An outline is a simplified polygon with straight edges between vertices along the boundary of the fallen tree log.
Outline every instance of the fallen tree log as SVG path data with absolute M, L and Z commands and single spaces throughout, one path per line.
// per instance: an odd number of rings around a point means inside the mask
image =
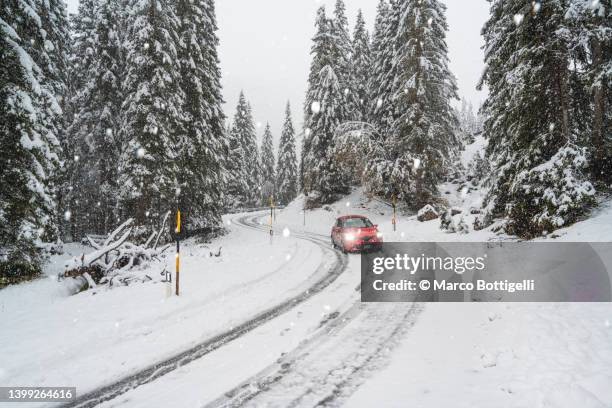
M 112 282 L 114 277 L 127 272 L 134 267 L 158 258 L 161 254 L 172 245 L 169 244 L 158 246 L 165 231 L 168 217 L 169 211 L 164 217 L 162 225 L 158 231 L 154 231 L 142 245 L 130 242 L 129 239 L 134 230 L 132 226 L 134 219 L 129 219 L 110 233 L 102 244 L 89 238 L 90 245 L 94 248 L 93 252 L 72 259 L 66 263 L 64 272 L 58 276 L 59 280 L 70 278 L 79 280 L 81 284 L 80 290 L 85 290 L 101 283 Z M 122 283 L 129 282 L 129 279 L 122 279 Z

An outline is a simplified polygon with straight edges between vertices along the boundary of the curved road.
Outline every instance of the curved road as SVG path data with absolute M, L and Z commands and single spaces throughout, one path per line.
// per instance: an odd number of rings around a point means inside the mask
M 288 299 L 273 307 L 259 313 L 228 331 L 207 340 L 166 360 L 158 362 L 131 375 L 77 397 L 76 400 L 63 406 L 68 407 L 95 407 L 103 402 L 111 400 L 138 387 L 151 382 L 173 371 L 218 349 L 225 344 L 242 336 L 276 317 L 289 311 L 323 290 L 335 281 L 337 277 L 345 271 L 347 266 L 347 257 L 341 253 L 332 249 L 328 240 L 321 236 L 299 233 L 294 233 L 293 237 L 311 242 L 317 245 L 328 254 L 310 278 L 323 275 L 311 285 L 296 296 Z M 234 220 L 234 223 L 244 228 L 254 229 L 267 232 L 267 228 L 261 226 L 255 219 L 262 217 L 262 213 L 255 213 L 241 216 Z M 329 266 L 329 258 L 333 259 L 333 263 Z

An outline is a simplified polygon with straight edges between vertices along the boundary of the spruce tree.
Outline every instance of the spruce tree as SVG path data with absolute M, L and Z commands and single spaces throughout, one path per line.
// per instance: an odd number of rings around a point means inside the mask
M 270 197 L 265 197 L 265 193 L 271 193 L 275 195 L 274 189 L 275 183 L 275 158 L 273 148 L 273 138 L 269 123 L 265 127 L 261 149 L 261 182 L 263 186 L 271 186 L 271 191 L 267 192 L 262 192 L 262 203 L 267 204 Z
M 556 0 L 531 5 L 516 1 L 494 1 L 491 9 L 492 15 L 482 31 L 486 42 L 486 67 L 482 81 L 488 85 L 490 93 L 483 107 L 486 117 L 484 132 L 489 141 L 487 153 L 493 167 L 488 183 L 492 186 L 486 200 L 489 220 L 502 216 L 507 218 L 507 232 L 527 237 L 532 237 L 573 222 L 591 201 L 594 189 L 584 176 L 584 169 L 587 163 L 584 149 L 577 145 L 576 124 L 581 118 L 573 117 L 569 99 L 570 91 L 569 56 L 564 15 L 566 11 L 566 0 Z
M 125 68 L 122 42 L 120 6 L 118 0 L 102 0 L 94 12 L 94 22 L 92 38 L 87 40 L 89 45 L 86 50 L 88 65 L 82 68 L 82 87 L 78 90 L 73 102 L 75 114 L 69 130 L 69 138 L 75 145 L 74 156 L 66 159 L 73 161 L 70 167 L 73 174 L 70 192 L 68 196 L 72 202 L 71 211 L 79 222 L 79 226 L 88 232 L 106 234 L 117 224 L 119 216 L 118 211 L 117 159 L 121 152 L 122 146 L 119 137 L 121 127 L 120 118 L 123 99 L 122 84 Z
M 356 26 L 354 31 L 351 61 L 351 91 L 355 97 L 352 99 L 353 105 L 349 107 L 351 118 L 356 121 L 367 122 L 369 116 L 368 112 L 370 96 L 368 86 L 368 82 L 370 77 L 372 60 L 370 46 L 370 39 L 361 10 L 359 10 Z
M 351 64 L 353 49 L 353 45 L 349 30 L 349 23 L 346 14 L 346 7 L 343 0 L 336 0 L 334 9 L 333 18 L 330 22 L 330 30 L 333 40 L 330 44 L 333 59 L 331 65 L 338 78 L 339 84 L 347 105 L 356 107 L 358 103 L 358 95 L 355 89 L 352 89 L 353 81 L 353 71 Z
M 250 105 L 247 101 L 243 91 L 241 91 L 235 114 L 232 128 L 233 136 L 240 140 L 243 157 L 244 176 L 246 177 L 246 189 L 244 198 L 245 202 L 243 204 L 250 206 L 257 206 L 260 196 L 260 174 L 261 166 L 259 157 L 255 127 L 252 115 L 252 110 Z
M 286 107 L 285 121 L 282 129 L 278 155 L 278 159 L 276 179 L 276 195 L 278 199 L 283 205 L 287 205 L 297 196 L 298 188 L 298 176 L 297 161 L 295 141 L 295 135 L 289 101 Z
M 184 113 L 177 149 L 177 161 L 181 165 L 177 176 L 181 191 L 179 207 L 185 215 L 186 227 L 190 232 L 215 230 L 220 221 L 223 202 L 222 159 L 224 152 L 223 131 L 223 114 L 221 109 L 220 78 L 217 53 L 216 23 L 213 3 L 206 0 L 179 0 L 176 11 L 180 24 L 180 45 L 178 52 L 181 74 L 181 87 L 185 96 L 183 109 Z
M 338 79 L 332 67 L 326 65 L 320 72 L 319 77 L 313 88 L 315 91 L 313 95 L 315 101 L 312 107 L 312 112 L 306 125 L 310 132 L 310 146 L 304 158 L 304 189 L 312 194 L 310 200 L 315 204 L 321 204 L 330 203 L 349 191 L 348 181 L 343 178 L 338 163 L 333 162 L 330 152 L 333 145 L 334 133 L 338 125 L 346 120 L 346 114 L 343 95 Z
M 61 108 L 55 93 L 60 91 L 62 86 L 55 64 L 62 57 L 57 55 L 60 47 L 53 33 L 62 28 L 50 26 L 46 16 L 62 14 L 64 5 L 53 3 L 41 4 L 24 0 L 7 4 L 0 8 L 0 51 L 2 55 L 0 62 L 0 149 L 3 153 L 0 163 L 0 185 L 12 187 L 0 190 L 0 230 L 1 274 L 17 277 L 34 274 L 40 270 L 41 256 L 37 246 L 40 241 L 54 239 L 57 232 L 54 177 L 60 164 L 61 149 L 58 137 Z
M 339 71 L 344 78 L 349 78 L 345 75 L 346 48 L 341 38 L 350 38 L 339 34 L 340 28 L 349 25 L 344 16 L 344 6 L 342 1 L 337 1 L 334 20 L 327 18 L 323 6 L 317 11 L 316 30 L 311 51 L 312 58 L 305 101 L 304 135 L 300 168 L 300 177 L 304 191 L 313 194 L 312 200 L 316 204 L 326 203 L 348 190 L 346 183 L 339 175 L 335 165 L 328 154 L 333 142 L 333 135 L 337 125 L 349 119 L 346 107 L 346 93 L 335 70 Z
M 612 86 L 612 43 L 610 39 L 612 35 L 612 7 L 609 2 L 586 0 L 569 0 L 568 10 L 565 15 L 571 35 L 569 41 L 570 52 L 575 64 L 570 74 L 575 76 L 572 82 L 573 88 L 572 101 L 576 115 L 580 115 L 584 119 L 580 122 L 586 128 L 580 129 L 580 133 L 590 136 L 583 142 L 589 146 L 590 154 L 590 171 L 595 181 L 612 181 L 612 132 L 608 129 L 612 129 L 612 94 L 610 90 Z
M 247 170 L 245 164 L 245 158 L 246 154 L 244 150 L 241 135 L 236 131 L 234 127 L 229 127 L 227 131 L 228 139 L 228 153 L 226 165 L 224 167 L 227 176 L 225 200 L 229 209 L 234 209 L 242 207 L 244 208 L 248 199 L 249 191 L 249 187 L 247 181 Z
M 178 178 L 182 141 L 180 137 L 183 131 L 185 98 L 181 88 L 181 74 L 178 53 L 179 48 L 178 23 L 172 4 L 164 0 L 132 0 L 130 4 L 131 14 L 129 24 L 124 90 L 126 97 L 123 107 L 122 122 L 122 135 L 125 141 L 119 169 L 121 176 L 119 181 L 123 214 L 135 218 L 140 225 L 158 221 L 163 213 L 177 206 L 182 187 Z
M 375 24 L 372 46 L 372 68 L 368 85 L 370 98 L 369 103 L 369 120 L 378 130 L 382 137 L 386 138 L 391 128 L 395 113 L 394 109 L 393 88 L 395 76 L 395 67 L 393 63 L 395 52 L 395 40 L 399 22 L 398 6 L 394 0 L 390 5 L 384 0 L 380 0 L 377 11 L 377 16 Z
M 450 166 L 453 154 L 458 145 L 455 133 L 458 126 L 457 119 L 451 105 L 451 101 L 458 98 L 455 79 L 448 67 L 448 53 L 445 37 L 448 28 L 445 15 L 446 8 L 439 0 L 405 0 L 397 2 L 400 19 L 396 39 L 397 47 L 393 61 L 395 76 L 393 87 L 393 99 L 397 114 L 392 125 L 392 134 L 386 141 L 387 148 L 395 161 L 393 173 L 397 175 L 391 182 L 398 197 L 414 208 L 419 208 L 430 203 L 437 195 L 437 187 Z

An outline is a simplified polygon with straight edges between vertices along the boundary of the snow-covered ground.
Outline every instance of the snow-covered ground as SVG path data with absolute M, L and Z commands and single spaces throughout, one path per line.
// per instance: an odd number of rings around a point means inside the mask
M 68 385 L 77 387 L 80 394 L 110 382 L 186 349 L 199 342 L 244 321 L 255 313 L 278 303 L 303 289 L 322 261 L 323 252 L 316 245 L 288 237 L 277 237 L 272 245 L 265 234 L 228 224 L 230 232 L 211 246 L 199 245 L 192 241 L 184 243 L 182 249 L 181 297 L 167 296 L 174 288 L 160 282 L 163 267 L 173 270 L 173 252 L 164 261 L 136 274 L 148 274 L 153 280 L 124 287 L 94 289 L 70 297 L 56 277 L 65 259 L 78 254 L 83 249 L 71 244 L 64 257 L 54 257 L 47 269 L 47 278 L 0 290 L 0 344 L 3 351 L 0 361 L 0 384 L 5 386 L 31 384 L 39 386 Z M 221 257 L 211 257 L 209 252 L 216 252 L 221 247 Z M 229 223 L 237 216 L 227 217 Z
M 472 241 L 513 240 L 488 229 L 461 234 L 442 232 L 439 220 L 419 222 L 413 214 L 400 211 L 395 233 L 391 223 L 392 208 L 385 202 L 367 197 L 359 189 L 335 204 L 304 214 L 302 197 L 277 213 L 274 238 L 266 234 L 266 213 L 249 217 L 265 225 L 258 230 L 243 221 L 244 215 L 225 216 L 228 234 L 207 245 L 191 240 L 182 245 L 181 297 L 170 296 L 173 287 L 161 282 L 163 269 L 173 270 L 173 251 L 165 259 L 133 273 L 138 277 L 150 276 L 152 280 L 115 288 L 99 287 L 73 296 L 55 277 L 68 257 L 77 256 L 85 248 L 68 244 L 65 256 L 55 256 L 45 270 L 49 277 L 0 290 L 0 349 L 0 385 L 76 386 L 79 395 L 115 382 L 198 345 L 309 289 L 317 280 L 337 272 L 320 291 L 196 359 L 177 363 L 175 369 L 105 402 L 101 406 L 149 407 L 154 406 L 313 406 L 318 404 L 355 406 L 474 407 L 612 407 L 612 304 L 529 304 L 507 303 L 435 304 L 363 304 L 359 303 L 360 256 L 343 256 L 333 251 L 327 243 L 333 221 L 341 214 L 363 214 L 379 225 L 387 241 Z M 611 242 L 612 238 L 612 202 L 604 202 L 588 219 L 543 238 L 547 240 Z M 482 199 L 479 191 L 463 192 L 458 184 L 447 183 L 440 187 L 450 206 L 461 208 L 467 224 L 471 226 L 475 216 L 468 211 Z M 479 139 L 463 155 L 464 165 L 483 147 Z M 220 248 L 220 257 L 210 256 Z

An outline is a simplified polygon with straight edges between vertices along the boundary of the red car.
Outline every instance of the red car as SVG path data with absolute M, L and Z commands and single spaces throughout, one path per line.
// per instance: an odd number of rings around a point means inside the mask
M 383 242 L 382 234 L 378 230 L 377 225 L 374 225 L 367 217 L 356 215 L 340 216 L 332 228 L 331 237 L 332 245 L 336 248 L 340 248 L 344 253 L 351 252 L 356 252 L 364 250 L 381 250 Z

